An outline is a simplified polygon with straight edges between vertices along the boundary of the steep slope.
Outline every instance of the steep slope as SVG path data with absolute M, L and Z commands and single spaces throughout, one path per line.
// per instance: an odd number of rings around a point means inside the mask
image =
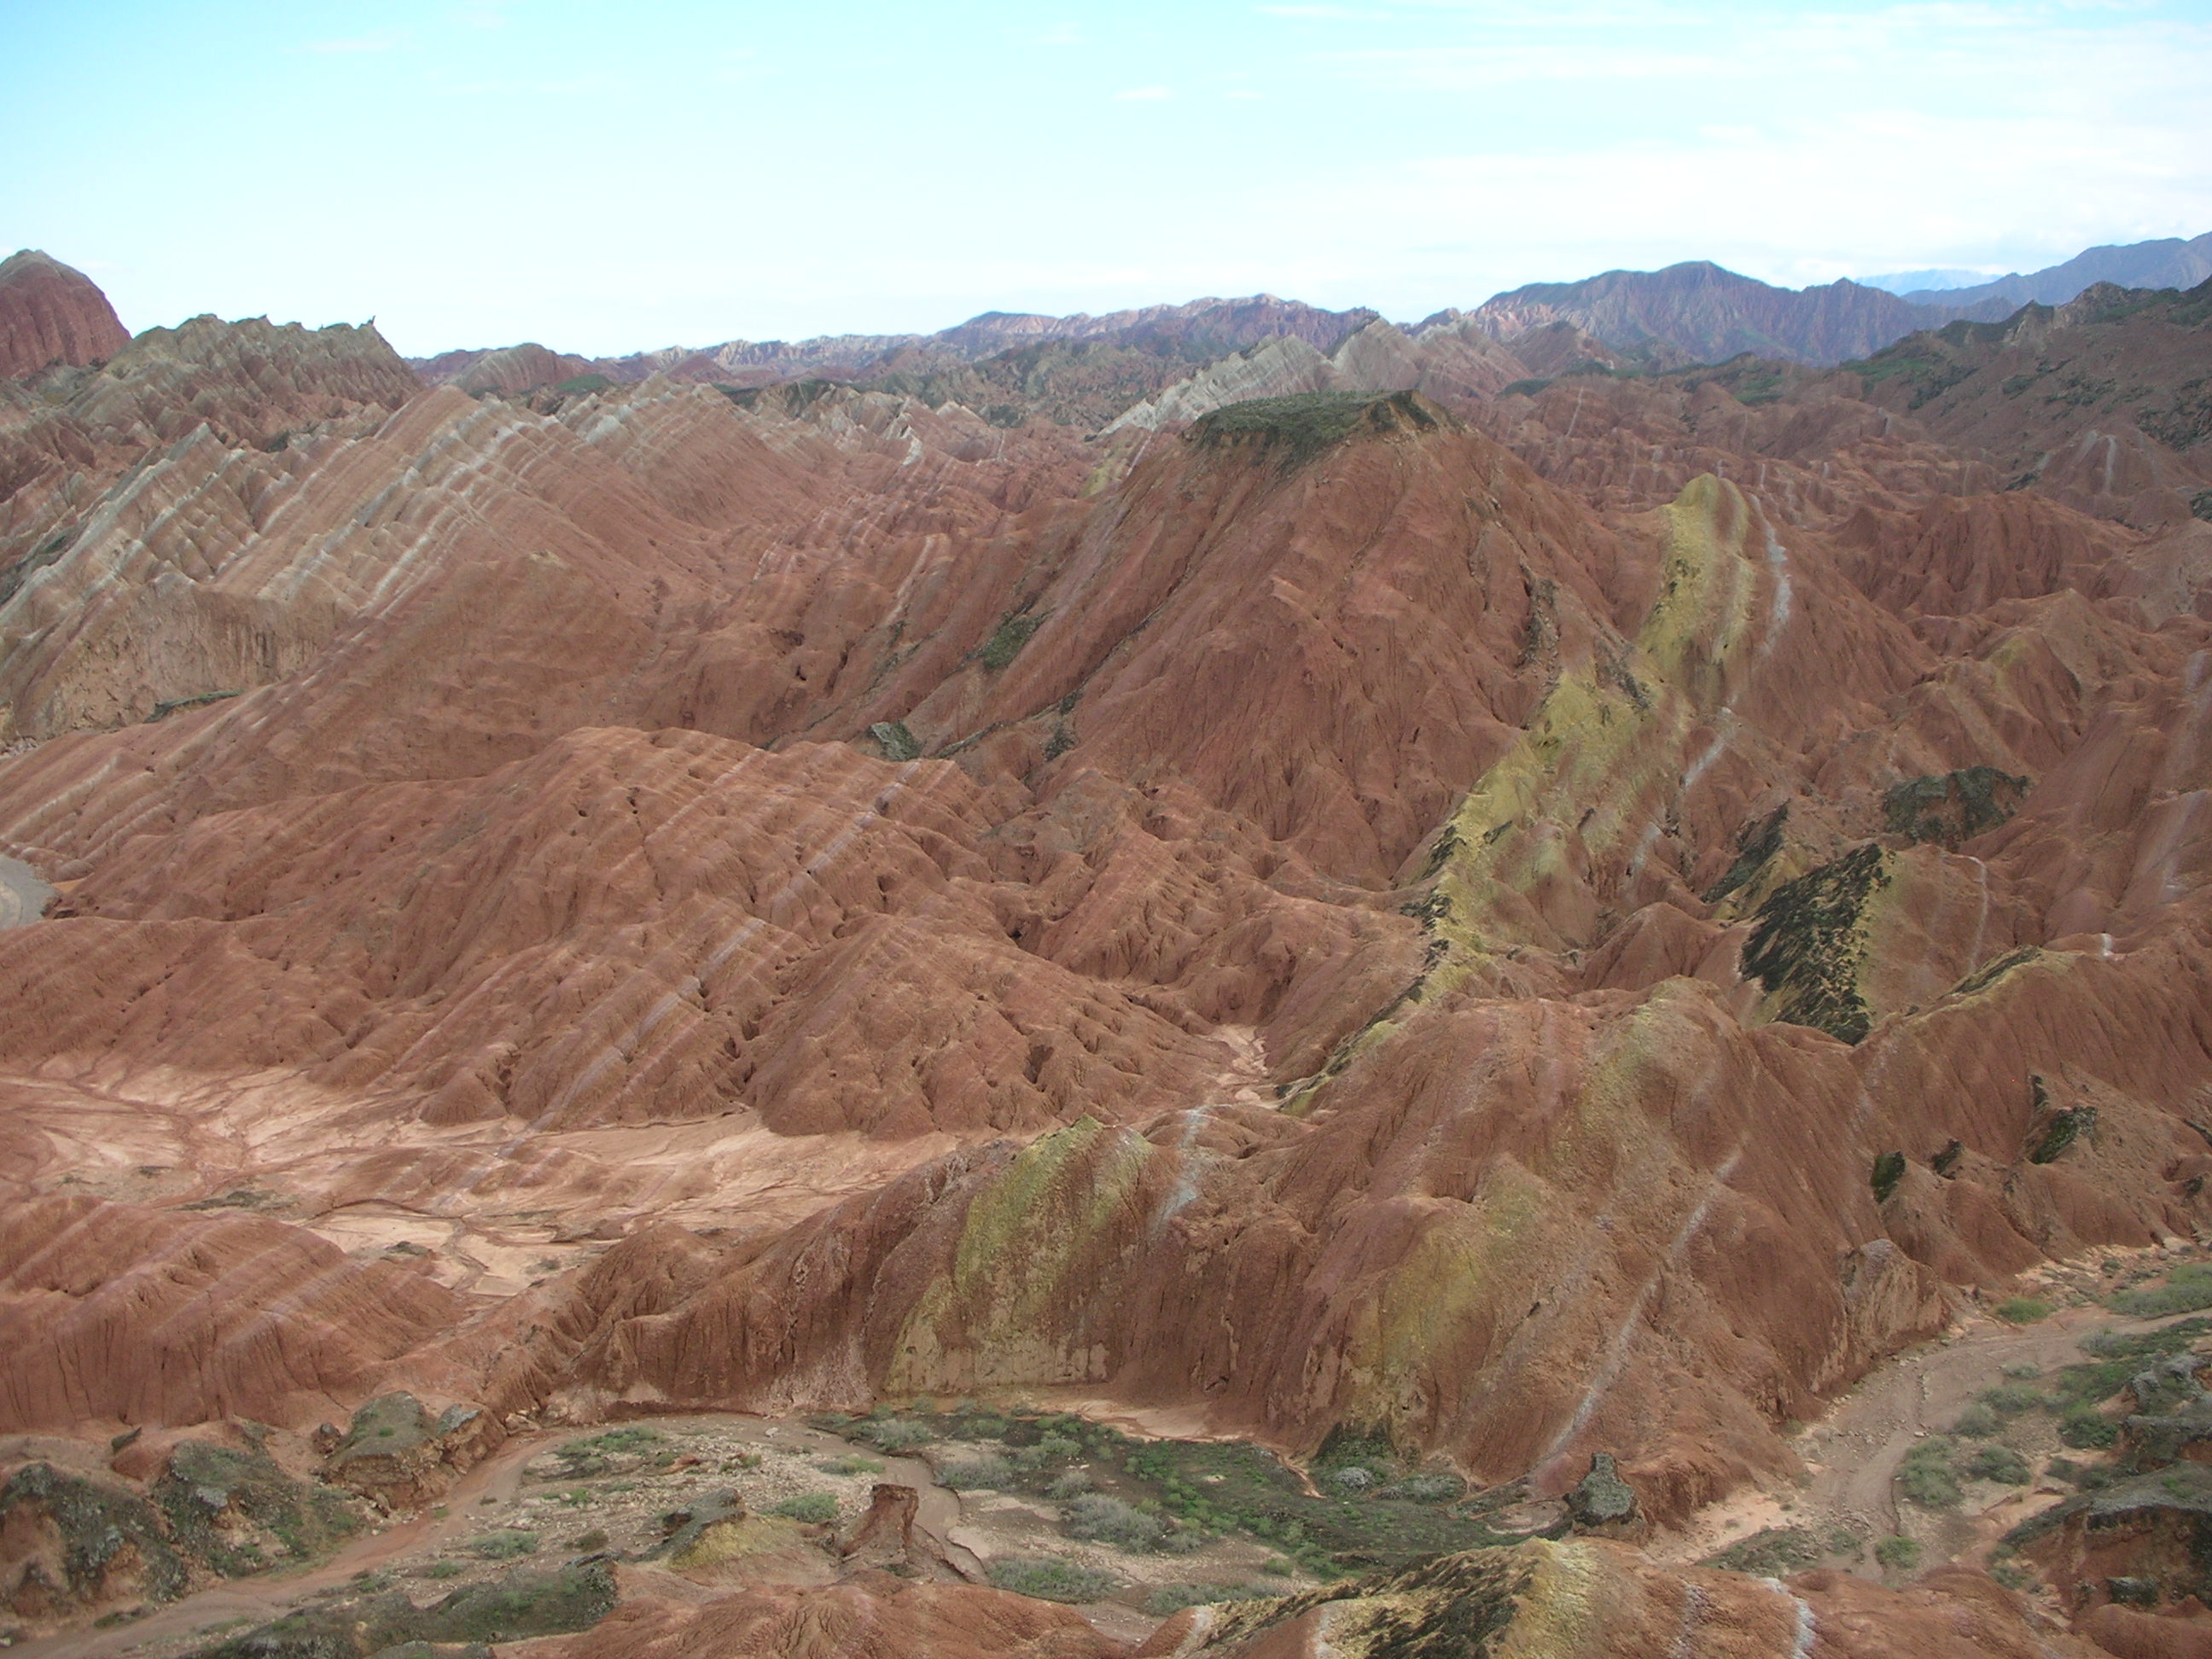
M 129 337 L 102 292 L 86 276 L 38 251 L 25 249 L 0 263 L 0 380 L 28 375 L 56 364 L 81 366 L 111 357 L 128 343 Z

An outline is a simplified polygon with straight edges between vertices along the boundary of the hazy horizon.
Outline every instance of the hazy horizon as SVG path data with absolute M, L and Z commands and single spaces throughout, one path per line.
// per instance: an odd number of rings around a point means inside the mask
M 830 333 L 928 333 L 983 312 L 1094 313 L 1257 291 L 1409 320 L 1524 284 L 1705 258 L 1783 287 L 1921 270 L 2035 270 L 2092 246 L 2199 234 L 2212 224 L 2212 147 L 2203 143 L 2202 87 L 2212 83 L 2212 3 L 1981 3 L 1788 7 L 1600 0 L 1537 17 L 1480 0 L 1125 7 L 780 8 L 669 3 L 614 10 L 578 0 L 419 0 L 286 9 L 245 0 L 173 11 L 136 0 L 10 20 L 0 240 L 42 248 L 98 280 L 133 331 L 205 312 L 319 323 L 368 319 L 410 356 L 532 340 L 586 356 Z

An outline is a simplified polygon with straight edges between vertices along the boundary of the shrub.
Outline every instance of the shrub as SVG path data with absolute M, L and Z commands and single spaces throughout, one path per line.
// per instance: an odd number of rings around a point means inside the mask
M 1954 1436 L 1967 1438 L 1984 1438 L 1996 1433 L 2001 1425 L 1999 1417 L 1988 1405 L 1978 1401 L 1966 1407 L 1957 1418 L 1950 1431 Z
M 2018 1452 L 2002 1445 L 1986 1445 L 1978 1449 L 1964 1467 L 1964 1473 L 1969 1477 L 1992 1480 L 2006 1485 L 2024 1486 L 2030 1482 L 2032 1475 L 2029 1467 Z
M 1013 1465 L 1006 1458 L 993 1453 L 949 1462 L 937 1473 L 940 1484 L 957 1491 L 1003 1487 L 1013 1478 Z
M 1070 1603 L 1101 1601 L 1119 1587 L 1113 1576 L 1060 1558 L 1007 1558 L 992 1561 L 987 1571 L 990 1583 L 996 1588 L 1036 1598 Z
M 2021 1382 L 2007 1382 L 1984 1390 L 1979 1397 L 1979 1402 L 2001 1417 L 2008 1419 L 2027 1411 L 2047 1406 L 2050 1402 L 2040 1391 Z
M 1156 1548 L 1166 1530 L 1159 1521 L 1118 1499 L 1101 1494 L 1089 1494 L 1074 1498 L 1065 1514 L 1065 1528 L 1070 1537 L 1105 1542 L 1127 1550 L 1141 1551 Z
M 2041 1376 L 2040 1368 L 2032 1363 L 2018 1362 L 2006 1364 L 2001 1368 L 2002 1375 L 2012 1381 L 2025 1381 L 2034 1380 Z
M 905 1419 L 888 1418 L 866 1421 L 853 1427 L 849 1431 L 853 1437 L 862 1440 L 884 1453 L 895 1455 L 912 1449 L 929 1442 L 935 1437 L 926 1425 Z
M 1957 1505 L 1962 1495 L 1959 1483 L 1950 1464 L 1950 1443 L 1941 1437 L 1932 1437 L 1916 1445 L 1901 1463 L 1895 1477 L 1898 1489 L 1905 1499 L 1924 1508 L 1948 1508 Z
M 2111 1447 L 2118 1439 L 2118 1425 L 2098 1412 L 2092 1404 L 2080 1403 L 2067 1409 L 2061 1419 L 2058 1437 L 2069 1447 L 2082 1449 L 2099 1449 Z
M 817 1492 L 799 1494 L 784 1499 L 773 1505 L 770 1513 L 816 1526 L 835 1523 L 838 1514 L 837 1499 L 831 1493 Z
M 847 1477 L 866 1474 L 881 1474 L 885 1467 L 879 1460 L 859 1455 L 849 1455 L 817 1463 L 814 1467 L 822 1473 Z
M 1456 1500 L 1465 1492 L 1465 1484 L 1458 1476 L 1437 1471 L 1407 1476 L 1381 1490 L 1376 1496 L 1420 1503 L 1441 1503 Z
M 1036 1449 L 1042 1457 L 1050 1460 L 1066 1461 L 1079 1456 L 1083 1449 L 1080 1442 L 1060 1434 L 1046 1434 L 1036 1443 Z
M 443 1580 L 458 1577 L 465 1570 L 461 1563 L 449 1559 L 442 1559 L 433 1562 L 422 1570 L 422 1576 L 434 1580 Z
M 1364 1492 L 1375 1485 L 1376 1478 L 1370 1470 L 1360 1466 L 1350 1465 L 1334 1471 L 1330 1477 L 1332 1483 L 1342 1489 L 1352 1492 Z
M 1268 1598 L 1273 1592 L 1248 1586 L 1197 1583 L 1158 1585 L 1146 1595 L 1144 1603 L 1145 1611 L 1153 1615 L 1164 1617 L 1188 1607 Z
M 2051 1304 L 2039 1298 L 2027 1297 L 2014 1297 L 1998 1303 L 1992 1310 L 1996 1317 L 2007 1322 L 2018 1325 L 2037 1322 L 2047 1317 L 2052 1310 Z
M 1079 1469 L 1071 1469 L 1058 1476 L 1047 1489 L 1045 1496 L 1055 1502 L 1066 1503 L 1091 1491 L 1095 1483 L 1088 1473 Z
M 488 1534 L 475 1540 L 470 1546 L 471 1552 L 481 1559 L 491 1561 L 511 1559 L 537 1553 L 540 1541 L 538 1533 L 526 1531 L 505 1531 Z
M 610 1542 L 609 1534 L 603 1529 L 594 1528 L 580 1534 L 572 1541 L 571 1547 L 583 1553 L 594 1553 L 606 1549 Z
M 1295 1572 L 1294 1565 L 1289 1561 L 1281 1558 L 1271 1558 L 1261 1564 L 1259 1571 L 1263 1574 L 1278 1577 L 1290 1577 Z
M 1909 1571 L 1917 1566 L 1921 1559 L 1921 1547 L 1909 1537 L 1892 1535 L 1881 1539 L 1875 1547 L 1875 1559 L 1885 1568 L 1898 1571 Z
M 2154 1317 L 2195 1311 L 2212 1306 L 2212 1265 L 2186 1264 L 2172 1270 L 2166 1285 L 2148 1289 L 2119 1290 L 2107 1298 L 2107 1304 L 2114 1311 L 2134 1317 Z

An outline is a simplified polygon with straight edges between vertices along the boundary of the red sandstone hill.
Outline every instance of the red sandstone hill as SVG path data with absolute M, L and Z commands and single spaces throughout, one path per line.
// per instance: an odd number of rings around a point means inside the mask
M 243 1420 L 297 1437 L 400 1387 L 520 1426 L 649 1410 L 807 1411 L 934 1397 L 1067 1398 L 1313 1455 L 1337 1431 L 1371 1433 L 1486 1485 L 1558 1493 L 1607 1450 L 1659 1523 L 1797 1467 L 1785 1425 L 2038 1266 L 2212 1227 L 2202 1110 L 2212 1096 L 2211 525 L 2132 526 L 2007 481 L 1860 375 L 1765 366 L 1527 386 L 1478 327 L 1261 343 L 1106 440 L 819 380 L 732 394 L 677 380 L 486 398 L 422 383 L 373 331 L 194 320 L 0 399 L 1 848 L 63 889 L 44 920 L 0 933 L 0 1429 L 97 1449 L 113 1436 Z M 1816 1621 L 1842 1653 L 2051 1644 L 2005 1593 L 1970 1575 L 1907 1591 L 1664 1572 L 1625 1548 L 1581 1542 L 1498 1560 L 1626 1652 L 1695 1612 L 1763 1653 Z M 625 1609 L 606 1650 L 802 1652 L 795 1631 L 883 1632 L 884 1576 L 820 1594 Z M 984 1590 L 928 1586 L 906 1604 L 935 1652 L 1099 1652 L 1086 1629 Z M 1345 1614 L 1297 1605 L 1197 1632 L 1222 1653 L 1289 1652 L 1410 1592 L 1372 1583 Z M 1416 1599 L 1448 1623 L 1491 1590 L 1438 1581 Z
M 38 251 L 26 249 L 0 263 L 0 379 L 24 376 L 54 364 L 82 365 L 111 357 L 130 339 L 103 293 L 86 276 Z

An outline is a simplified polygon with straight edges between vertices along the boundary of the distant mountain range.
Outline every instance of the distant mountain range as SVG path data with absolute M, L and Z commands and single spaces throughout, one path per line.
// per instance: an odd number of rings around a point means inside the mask
M 914 395 L 933 407 L 956 401 L 1003 425 L 1035 418 L 1095 428 L 1152 399 L 1150 420 L 1182 405 L 1184 395 L 1157 401 L 1203 368 L 1274 341 L 1305 354 L 1260 368 L 1228 365 L 1208 398 L 1234 383 L 1328 378 L 1320 365 L 1382 319 L 1370 308 L 1334 311 L 1261 295 L 1065 318 L 991 311 L 933 334 L 825 336 L 795 343 L 738 341 L 596 359 L 562 355 L 536 343 L 410 360 L 424 379 L 477 392 L 517 393 L 595 376 L 628 384 L 653 374 L 744 388 L 816 377 Z M 1472 312 L 1442 311 L 1390 338 L 1452 339 L 1445 372 L 1457 383 L 1471 372 L 1465 338 L 1474 332 L 1509 347 L 1535 375 L 1558 374 L 1568 359 L 1621 369 L 1669 370 L 1746 354 L 1821 367 L 1865 357 L 1910 335 L 1959 319 L 2000 323 L 2026 303 L 2064 304 L 2097 282 L 2133 288 L 2190 288 L 2212 274 L 2212 234 L 2088 250 L 2051 269 L 1960 288 L 1923 287 L 1902 295 L 1850 279 L 1796 289 L 1777 287 L 1700 260 L 1652 271 L 1612 270 L 1579 282 L 1531 284 L 1493 297 Z M 1978 273 L 1929 270 L 1887 278 L 1948 279 Z
M 2066 304 L 2100 281 L 2130 289 L 2191 289 L 2212 275 L 2212 232 L 2186 240 L 2172 237 L 2130 245 L 2094 246 L 2063 263 L 2025 276 L 2016 273 L 1972 287 L 1953 288 L 1934 283 L 1903 295 L 1911 302 L 1964 307 L 1995 302 L 2004 307 L 1997 316 L 1981 319 L 1992 321 L 2029 302 L 2054 306 Z

